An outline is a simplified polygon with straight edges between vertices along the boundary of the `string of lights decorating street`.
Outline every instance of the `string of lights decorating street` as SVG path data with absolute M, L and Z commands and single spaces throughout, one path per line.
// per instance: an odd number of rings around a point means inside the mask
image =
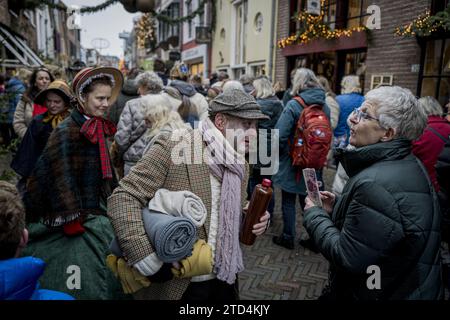
M 332 39 L 336 39 L 342 37 L 350 37 L 355 32 L 368 31 L 367 26 L 360 26 L 347 29 L 338 29 L 332 30 L 329 25 L 323 22 L 325 14 L 324 9 L 325 1 L 321 0 L 321 10 L 320 15 L 316 16 L 305 12 L 301 12 L 295 17 L 300 23 L 300 30 L 295 34 L 291 35 L 287 38 L 283 38 L 278 41 L 278 47 L 281 48 L 294 44 L 305 44 L 312 40 L 317 38 Z
M 432 16 L 428 10 L 424 14 L 420 15 L 415 19 L 407 25 L 396 28 L 395 33 L 396 35 L 406 37 L 411 37 L 415 36 L 422 37 L 426 37 L 431 35 L 439 31 L 447 32 L 450 31 L 450 5 L 444 10 L 439 12 Z

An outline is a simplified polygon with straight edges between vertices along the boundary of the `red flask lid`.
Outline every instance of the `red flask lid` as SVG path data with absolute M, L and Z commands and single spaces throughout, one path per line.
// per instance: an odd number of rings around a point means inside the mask
M 262 186 L 267 187 L 271 187 L 272 181 L 268 179 L 263 179 L 262 184 Z

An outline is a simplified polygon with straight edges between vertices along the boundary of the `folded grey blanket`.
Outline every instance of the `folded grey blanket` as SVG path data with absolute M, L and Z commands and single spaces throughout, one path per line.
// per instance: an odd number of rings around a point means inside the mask
M 143 215 L 144 227 L 150 241 L 155 249 L 156 254 L 160 260 L 166 263 L 170 263 L 179 261 L 192 254 L 193 247 L 196 240 L 197 239 L 196 228 L 193 222 L 189 219 L 181 217 L 177 217 L 157 212 L 152 212 L 145 208 L 143 210 Z M 122 253 L 115 237 L 111 244 L 110 248 L 113 254 L 117 256 L 122 256 Z

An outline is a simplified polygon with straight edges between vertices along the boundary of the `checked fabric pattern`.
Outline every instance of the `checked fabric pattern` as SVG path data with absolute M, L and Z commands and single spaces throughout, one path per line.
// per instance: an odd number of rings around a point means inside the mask
M 110 121 L 99 117 L 93 117 L 85 122 L 81 128 L 80 132 L 88 139 L 91 143 L 96 144 L 98 143 L 99 147 L 100 156 L 103 179 L 112 179 L 112 169 L 111 165 L 107 145 L 106 147 L 105 136 L 113 136 L 116 132 L 116 128 L 114 124 Z

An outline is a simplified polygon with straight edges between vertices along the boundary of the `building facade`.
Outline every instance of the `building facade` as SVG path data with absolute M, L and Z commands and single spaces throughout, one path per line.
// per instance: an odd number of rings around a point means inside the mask
M 195 18 L 182 24 L 182 31 L 181 60 L 188 65 L 191 75 L 199 75 L 203 78 L 209 77 L 211 70 L 211 21 L 212 17 L 211 12 L 211 2 L 207 2 L 204 6 L 204 10 L 203 14 L 196 15 Z M 183 0 L 181 3 L 181 9 L 183 16 L 188 16 L 197 10 L 202 3 L 202 0 Z
M 237 79 L 244 74 L 250 74 L 254 76 L 262 75 L 266 75 L 273 78 L 274 74 L 273 61 L 274 63 L 275 42 L 274 35 L 276 31 L 276 10 L 279 0 L 218 0 L 216 6 L 216 28 L 213 36 L 212 55 L 212 69 L 219 71 L 227 71 L 231 77 Z
M 17 4 L 17 2 L 12 0 L 0 0 L 0 61 L 0 66 L 2 69 L 11 67 L 12 68 L 25 66 L 28 67 L 34 67 L 44 64 L 37 54 L 37 40 L 36 21 L 34 11 L 21 9 Z
M 429 9 L 432 14 L 442 10 L 448 5 L 449 0 L 419 0 L 401 1 L 379 0 L 375 2 L 366 0 L 321 0 L 322 8 L 325 12 L 324 21 L 333 29 L 348 29 L 358 26 L 370 26 L 374 19 L 380 22 L 379 28 L 375 28 L 367 32 L 355 32 L 349 37 L 342 37 L 332 40 L 316 39 L 304 44 L 291 44 L 282 49 L 277 48 L 275 61 L 276 75 L 275 79 L 290 87 L 290 71 L 298 67 L 307 67 L 329 79 L 333 89 L 338 93 L 340 92 L 340 82 L 345 75 L 356 74 L 360 77 L 365 92 L 380 85 L 398 85 L 409 89 L 418 96 L 430 95 L 439 99 L 442 104 L 446 103 L 449 97 L 450 43 L 445 34 L 426 38 L 410 37 L 402 37 L 395 34 L 395 28 L 408 24 Z M 309 1 L 318 0 L 280 0 L 278 8 L 277 41 L 297 32 L 300 26 L 292 17 L 298 12 L 306 10 Z M 373 10 L 373 3 L 379 8 L 379 17 Z

